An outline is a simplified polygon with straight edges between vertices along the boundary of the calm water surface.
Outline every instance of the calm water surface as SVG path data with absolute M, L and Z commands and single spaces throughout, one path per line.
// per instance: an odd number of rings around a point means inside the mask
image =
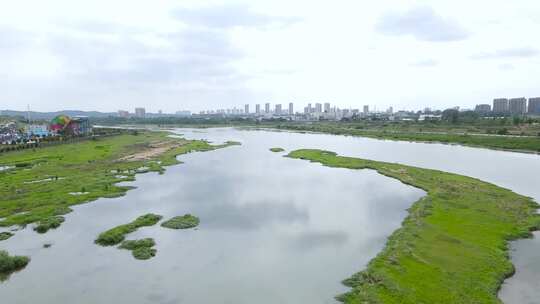
M 185 129 L 174 131 L 194 139 L 205 138 L 217 143 L 229 140 L 241 141 L 243 145 L 215 151 L 181 156 L 182 165 L 169 167 L 164 175 L 150 173 L 137 176 L 137 181 L 128 184 L 138 187 L 122 198 L 104 199 L 76 207 L 59 229 L 40 235 L 27 228 L 0 245 L 14 254 L 30 255 L 32 260 L 28 267 L 0 285 L 1 303 L 282 303 L 335 303 L 333 296 L 347 290 L 338 282 L 364 267 L 381 249 L 387 236 L 399 227 L 408 207 L 421 196 L 423 192 L 371 171 L 328 168 L 304 161 L 282 158 L 283 153 L 268 152 L 269 147 L 282 147 L 288 150 L 300 148 L 323 148 L 347 155 L 445 170 L 480 178 L 540 200 L 540 189 L 537 174 L 540 170 L 539 156 L 444 145 L 397 142 L 328 135 L 222 129 L 196 130 Z M 185 231 L 168 230 L 158 226 L 141 229 L 127 238 L 152 237 L 157 241 L 157 256 L 149 261 L 135 261 L 127 251 L 93 245 L 93 240 L 102 231 L 127 222 L 148 211 L 170 217 L 190 212 L 201 217 L 200 229 Z M 540 281 L 539 239 L 515 242 L 513 257 L 518 273 L 504 285 L 500 296 L 506 303 L 528 303 L 540 297 L 536 282 Z M 42 248 L 43 243 L 53 243 L 50 249 Z

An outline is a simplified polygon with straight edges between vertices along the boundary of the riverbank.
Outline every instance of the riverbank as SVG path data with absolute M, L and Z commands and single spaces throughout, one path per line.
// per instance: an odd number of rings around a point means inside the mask
M 313 123 L 315 124 L 284 124 L 264 126 L 270 128 L 294 131 L 324 133 L 336 135 L 346 135 L 382 139 L 403 141 L 430 142 L 452 144 L 458 144 L 467 146 L 478 147 L 526 153 L 540 153 L 540 137 L 528 136 L 507 136 L 483 134 L 462 134 L 439 132 L 414 132 L 394 130 L 390 131 L 373 129 L 357 129 L 348 125 Z
M 208 151 L 228 146 L 236 143 L 229 143 L 214 146 L 204 141 L 173 138 L 166 132 L 150 132 L 140 131 L 132 135 L 121 135 L 76 143 L 10 153 L 0 157 L 0 165 L 14 168 L 0 172 L 0 194 L 2 198 L 0 206 L 0 226 L 25 225 L 35 223 L 42 223 L 70 212 L 70 206 L 88 202 L 104 197 L 116 197 L 124 194 L 130 187 L 116 186 L 118 182 L 134 180 L 135 174 L 152 171 L 163 172 L 165 166 L 179 163 L 176 158 L 177 155 L 198 151 Z
M 288 157 L 308 160 L 332 167 L 355 169 L 370 169 L 426 191 L 428 195 L 414 203 L 401 227 L 390 236 L 383 251 L 367 265 L 366 269 L 345 280 L 344 284 L 352 288 L 350 292 L 338 297 L 342 302 L 350 303 L 500 303 L 496 295 L 504 279 L 513 274 L 514 269 L 508 258 L 508 240 L 529 237 L 532 231 L 540 228 L 540 217 L 536 212 L 538 205 L 530 199 L 510 191 L 476 179 L 440 171 L 419 168 L 396 164 L 339 156 L 332 152 L 317 150 L 297 150 L 290 153 Z

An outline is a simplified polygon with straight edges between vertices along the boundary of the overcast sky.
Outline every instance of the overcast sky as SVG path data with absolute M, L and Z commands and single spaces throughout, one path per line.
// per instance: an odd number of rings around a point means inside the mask
M 402 1 L 393 0 L 363 1 L 289 1 L 273 0 L 225 1 L 50 0 L 18 1 L 3 1 L 0 11 L 0 109 L 25 110 L 27 104 L 36 112 L 69 109 L 114 111 L 142 106 L 153 112 L 174 112 L 183 108 L 195 111 L 269 102 L 274 103 L 295 102 L 297 111 L 308 102 L 330 102 L 344 108 L 358 108 L 365 104 L 382 109 L 392 105 L 396 109 L 446 108 L 451 106 L 472 107 L 478 103 L 490 103 L 494 97 L 540 96 L 540 1 L 536 0 L 460 0 Z

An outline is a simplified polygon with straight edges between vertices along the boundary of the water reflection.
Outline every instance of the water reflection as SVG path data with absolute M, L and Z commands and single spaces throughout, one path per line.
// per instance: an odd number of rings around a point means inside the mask
M 381 250 L 387 236 L 399 227 L 410 204 L 422 196 L 424 192 L 368 170 L 352 170 L 329 168 L 303 161 L 289 159 L 268 151 L 271 146 L 289 145 L 303 135 L 270 137 L 275 141 L 270 143 L 259 133 L 215 130 L 208 133 L 192 133 L 199 137 L 215 133 L 215 141 L 241 138 L 243 145 L 206 153 L 195 153 L 182 156 L 183 165 L 170 167 L 164 175 L 150 173 L 138 176 L 136 182 L 124 184 L 138 187 L 122 198 L 104 199 L 76 207 L 61 228 L 40 236 L 27 228 L 3 244 L 11 253 L 31 255 L 32 261 L 27 268 L 0 286 L 2 298 L 11 303 L 237 303 L 335 303 L 333 296 L 346 290 L 339 282 L 361 268 Z M 158 226 L 142 228 L 128 238 L 154 237 L 158 256 L 148 261 L 135 261 L 127 251 L 95 246 L 93 241 L 100 232 L 113 226 L 125 223 L 146 212 L 162 214 L 165 218 L 188 213 L 196 214 L 202 221 L 197 230 L 180 231 L 165 229 Z M 54 244 L 50 249 L 41 248 L 46 241 Z

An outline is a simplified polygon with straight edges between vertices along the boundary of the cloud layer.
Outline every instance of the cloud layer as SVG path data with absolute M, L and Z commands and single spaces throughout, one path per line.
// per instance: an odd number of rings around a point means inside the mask
M 438 15 L 431 7 L 423 6 L 418 6 L 404 12 L 390 12 L 383 15 L 376 24 L 376 30 L 386 35 L 399 36 L 409 35 L 421 41 L 439 42 L 456 41 L 463 40 L 469 37 L 469 33 L 455 21 Z

